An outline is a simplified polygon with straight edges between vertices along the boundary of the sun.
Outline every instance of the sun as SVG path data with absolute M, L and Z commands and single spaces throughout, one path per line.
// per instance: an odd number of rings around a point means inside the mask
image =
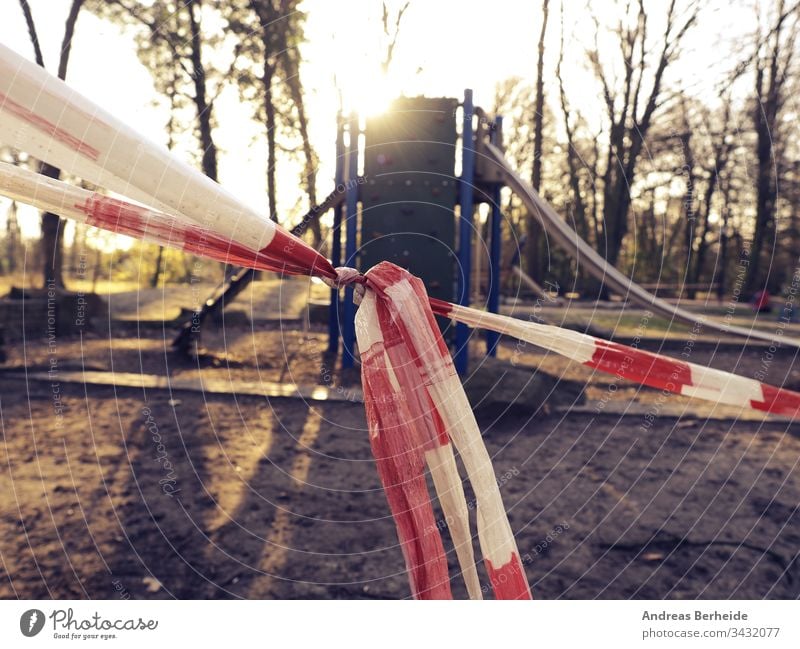
M 366 73 L 350 76 L 343 75 L 337 80 L 341 97 L 341 101 L 345 114 L 356 113 L 362 117 L 370 117 L 386 112 L 393 100 L 402 94 L 401 89 L 387 78 L 379 69 L 372 74 Z M 364 72 L 364 67 L 359 68 Z
M 381 75 L 369 82 L 363 82 L 353 89 L 352 104 L 352 110 L 365 117 L 371 117 L 386 112 L 392 102 L 400 93 L 399 89 L 388 81 L 385 75 Z
M 334 84 L 338 90 L 341 106 L 345 114 L 354 112 L 363 117 L 370 117 L 386 111 L 393 100 L 402 93 L 397 76 L 392 70 L 387 71 L 373 49 L 363 39 L 352 39 L 338 37 L 334 46 L 338 56 L 339 65 L 334 72 Z

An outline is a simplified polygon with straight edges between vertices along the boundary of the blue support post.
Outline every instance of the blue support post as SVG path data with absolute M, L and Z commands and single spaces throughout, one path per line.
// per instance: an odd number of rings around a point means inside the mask
M 346 233 L 345 248 L 345 266 L 355 266 L 358 208 L 358 154 L 359 122 L 357 114 L 352 113 L 349 120 L 349 142 L 346 173 L 346 208 L 345 229 Z M 355 363 L 355 326 L 354 322 L 355 314 L 355 306 L 353 302 L 353 287 L 347 287 L 345 291 L 342 320 L 342 332 L 343 342 L 342 365 L 344 369 L 352 368 Z
M 459 272 L 458 304 L 469 307 L 471 290 L 471 265 L 473 226 L 473 192 L 475 157 L 472 122 L 474 109 L 472 90 L 468 89 L 464 92 L 462 135 L 462 172 L 459 189 L 460 220 L 459 225 L 459 247 L 458 252 Z M 468 370 L 469 353 L 468 346 L 470 334 L 469 327 L 459 323 L 456 327 L 455 348 L 455 366 L 458 373 L 463 376 Z
M 501 183 L 499 182 L 492 187 L 491 198 L 490 250 L 488 310 L 492 313 L 499 313 L 499 306 L 501 269 L 501 222 L 502 216 L 500 207 L 501 193 Z M 492 357 L 496 357 L 496 348 L 499 341 L 499 333 L 487 329 L 486 336 L 487 354 Z M 494 127 L 490 137 L 492 144 L 498 145 L 499 141 L 499 134 L 502 128 L 502 116 L 495 116 Z
M 339 322 L 339 316 L 340 293 L 339 289 L 331 289 L 331 304 L 329 312 L 329 338 L 328 351 L 334 354 L 338 354 L 340 329 Z M 344 185 L 344 169 L 345 161 L 344 138 L 343 130 L 344 126 L 342 117 L 339 113 L 337 117 L 336 152 L 335 176 L 336 192 Z M 341 203 L 334 208 L 333 218 L 331 262 L 334 267 L 341 266 L 342 253 L 341 246 L 341 227 L 343 212 L 343 208 Z

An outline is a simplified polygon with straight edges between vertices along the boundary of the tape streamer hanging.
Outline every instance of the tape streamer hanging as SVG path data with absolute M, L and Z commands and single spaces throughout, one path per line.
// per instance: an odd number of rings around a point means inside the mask
M 531 599 L 531 595 L 489 456 L 476 421 L 430 307 L 422 280 L 393 264 L 383 261 L 366 273 L 367 289 L 356 316 L 356 332 L 362 363 L 362 378 L 370 440 L 404 553 L 415 598 L 450 598 L 447 562 L 426 488 L 424 468 L 429 467 L 470 597 L 479 599 L 481 595 L 474 559 L 466 502 L 453 451 L 453 445 L 460 455 L 475 496 L 478 538 L 495 599 Z

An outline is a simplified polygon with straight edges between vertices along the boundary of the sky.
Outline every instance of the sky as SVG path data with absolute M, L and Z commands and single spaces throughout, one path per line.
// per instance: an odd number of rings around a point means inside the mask
M 541 22 L 539 3 L 529 0 L 493 0 L 489 3 L 473 0 L 413 0 L 404 18 L 389 78 L 381 78 L 380 63 L 385 46 L 381 26 L 381 3 L 374 0 L 305 0 L 301 8 L 308 14 L 301 75 L 308 94 L 311 138 L 321 159 L 318 181 L 319 195 L 326 195 L 333 183 L 335 120 L 338 98 L 334 79 L 341 89 L 345 108 L 374 113 L 399 94 L 462 97 L 464 88 L 474 88 L 476 104 L 491 107 L 497 82 L 513 76 L 534 81 L 537 43 Z M 153 140 L 165 143 L 166 108 L 156 95 L 149 74 L 136 57 L 133 34 L 83 11 L 78 20 L 67 82 Z M 220 181 L 244 201 L 266 213 L 266 148 L 261 127 L 251 121 L 247 107 L 242 105 L 235 88 L 225 90 L 216 107 L 219 127 L 214 135 L 220 146 Z M 681 57 L 670 72 L 677 81 L 713 102 L 715 81 L 731 60 L 725 53 L 752 28 L 752 10 L 750 2 L 728 3 L 712 0 L 706 4 L 699 28 L 690 34 Z M 572 106 L 599 107 L 596 87 L 585 64 L 585 44 L 591 42 L 593 27 L 585 1 L 566 2 L 565 31 L 567 38 L 565 69 Z M 30 0 L 48 69 L 56 67 L 69 0 Z M 17 0 L 0 0 L 3 19 L 0 23 L 0 42 L 32 59 L 32 48 Z M 285 167 L 279 177 L 278 197 L 280 210 L 290 222 L 304 204 L 297 169 Z M 546 85 L 552 82 L 559 37 L 559 2 L 551 0 L 551 19 L 547 41 Z M 32 210 L 19 211 L 25 236 L 38 236 L 38 218 Z M 590 3 L 591 12 L 602 17 L 612 15 L 610 1 L 596 0 Z M 652 7 L 662 9 L 665 3 L 653 2 Z M 596 112 L 588 110 L 588 119 L 597 118 Z M 388 4 L 395 8 L 402 3 L 394 0 Z

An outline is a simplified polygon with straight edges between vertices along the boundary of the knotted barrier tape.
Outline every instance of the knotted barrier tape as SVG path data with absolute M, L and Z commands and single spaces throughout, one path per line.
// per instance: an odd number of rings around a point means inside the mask
M 405 557 L 413 596 L 420 598 L 451 598 L 446 554 L 425 482 L 425 469 L 429 469 L 470 597 L 481 598 L 465 496 L 454 453 L 460 454 L 476 499 L 478 541 L 496 599 L 527 599 L 531 595 L 487 451 L 433 314 L 515 337 L 604 372 L 670 392 L 800 419 L 800 394 L 751 379 L 646 352 L 560 328 L 523 321 L 429 298 L 420 279 L 385 261 L 363 275 L 352 269 L 334 269 L 326 258 L 276 224 L 249 209 L 214 182 L 145 139 L 51 75 L 0 45 L 0 141 L 101 186 L 146 204 L 138 205 L 75 187 L 11 165 L 0 164 L 0 194 L 82 223 L 237 265 L 277 272 L 318 276 L 334 286 L 355 284 L 361 302 L 356 323 L 370 442 Z
M 421 280 L 393 264 L 382 262 L 366 273 L 367 288 L 356 317 L 356 332 L 362 364 L 362 379 L 371 445 L 403 548 L 414 596 L 421 598 L 450 597 L 447 563 L 427 493 L 423 468 L 428 466 L 453 542 L 470 598 L 482 597 L 474 560 L 466 502 L 452 447 L 458 451 L 475 494 L 478 536 L 491 584 L 497 599 L 530 599 L 530 593 L 487 450 L 447 348 L 441 336 Z

